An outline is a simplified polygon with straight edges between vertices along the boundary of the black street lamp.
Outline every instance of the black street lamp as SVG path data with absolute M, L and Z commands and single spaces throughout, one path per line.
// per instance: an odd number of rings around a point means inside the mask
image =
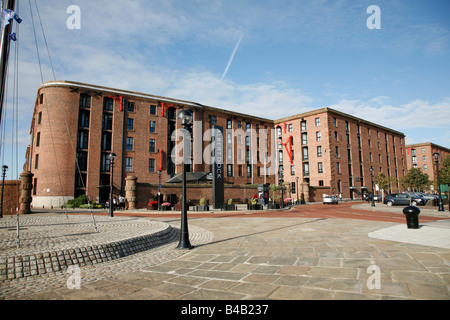
M 113 217 L 114 204 L 113 201 L 113 171 L 114 159 L 116 156 L 116 154 L 112 153 L 111 152 L 108 156 L 108 157 L 110 161 L 110 173 L 111 171 L 110 178 L 110 193 L 109 212 L 109 217 Z
M 299 203 L 299 190 L 298 186 L 299 187 L 298 185 L 299 177 L 296 177 L 296 185 L 297 201 L 297 206 Z
M 374 199 L 374 188 L 373 173 L 374 170 L 372 166 L 371 166 L 369 170 L 371 174 L 371 178 L 372 190 L 372 202 L 371 206 L 373 207 L 375 206 Z
M 1 195 L 0 212 L 0 218 L 3 218 L 3 200 L 4 190 L 4 186 L 6 171 L 8 168 L 8 166 L 4 165 L 2 167 L 2 190 Z
M 284 208 L 284 188 L 283 184 L 284 182 L 284 178 L 283 180 L 284 176 L 283 171 L 280 171 L 280 176 L 279 180 L 281 187 L 281 208 Z
M 438 192 L 439 196 L 439 200 L 438 211 L 445 211 L 443 205 L 442 200 L 440 187 L 439 170 L 439 162 L 440 154 L 437 152 L 433 153 L 433 155 L 435 160 L 437 176 Z
M 190 149 L 190 138 L 188 132 L 189 126 L 191 125 L 193 117 L 191 112 L 183 109 L 177 114 L 177 119 L 182 126 L 184 130 L 183 135 L 183 150 L 182 173 L 182 197 L 181 220 L 181 230 L 179 243 L 176 249 L 190 249 L 194 246 L 190 245 L 188 229 L 187 208 L 186 185 L 186 166 L 188 162 L 187 155 L 190 154 L 187 149 Z

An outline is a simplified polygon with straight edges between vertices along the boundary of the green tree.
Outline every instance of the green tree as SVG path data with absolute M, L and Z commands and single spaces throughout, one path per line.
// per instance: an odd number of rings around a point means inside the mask
M 441 165 L 439 169 L 439 179 L 440 184 L 446 184 L 447 186 L 447 199 L 449 199 L 449 212 L 450 210 L 450 155 L 443 160 Z M 440 188 L 440 186 L 437 187 Z
M 403 187 L 403 188 L 408 189 L 412 191 L 417 191 L 421 190 L 425 186 L 429 186 L 430 182 L 428 174 L 424 174 L 420 169 L 416 168 L 411 168 L 405 176 L 400 179 L 400 182 Z
M 375 178 L 375 182 L 382 191 L 382 196 L 384 199 L 384 191 L 386 191 L 390 192 L 391 188 L 391 184 L 397 182 L 397 179 L 393 177 L 387 176 L 383 173 L 381 172 Z

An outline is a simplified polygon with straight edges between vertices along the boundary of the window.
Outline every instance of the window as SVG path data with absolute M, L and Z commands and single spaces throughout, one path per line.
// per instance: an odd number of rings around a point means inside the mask
M 90 108 L 91 100 L 91 96 L 87 94 L 80 94 L 79 107 L 86 108 Z
M 335 148 L 335 156 L 338 157 L 339 157 L 339 148 L 337 145 Z
M 155 159 L 149 159 L 149 172 L 155 172 Z
M 227 124 L 226 128 L 228 129 L 232 129 L 232 121 L 233 120 L 227 119 Z
M 156 105 L 150 105 L 150 114 L 152 115 L 156 115 Z
M 126 140 L 126 150 L 128 151 L 132 151 L 133 149 L 133 137 L 127 137 Z
M 211 116 L 211 123 L 212 125 L 216 125 L 217 123 L 217 117 L 215 116 Z
M 42 120 L 42 112 L 39 112 L 38 115 L 38 124 L 41 124 Z
M 320 118 L 315 118 L 315 124 L 316 126 L 320 126 Z
M 308 161 L 309 159 L 308 151 L 308 147 L 304 147 L 302 148 L 303 154 L 303 159 L 304 161 Z
M 246 136 L 245 141 L 246 139 L 246 146 L 249 147 L 250 147 L 250 136 Z
M 40 146 L 40 132 L 37 132 L 36 139 L 36 147 Z
M 35 169 L 38 169 L 39 163 L 39 154 L 36 154 L 35 157 Z
M 155 139 L 150 139 L 149 142 L 149 152 L 154 153 L 152 152 L 156 152 L 156 150 Z
M 306 145 L 307 143 L 307 133 L 302 133 L 302 145 Z
M 80 111 L 79 120 L 79 127 L 85 128 L 89 128 L 89 111 Z
M 251 123 L 246 123 L 246 132 L 250 132 L 251 128 Z
M 316 141 L 321 141 L 321 133 L 322 132 L 318 131 L 316 133 Z
M 278 159 L 280 164 L 284 163 L 283 162 L 283 151 L 279 151 L 279 155 Z
M 307 125 L 305 120 L 303 121 L 301 121 L 301 129 L 302 131 L 307 130 Z
M 40 94 L 39 97 L 39 103 L 42 104 L 43 104 L 43 94 Z
M 102 153 L 101 158 L 101 171 L 106 171 L 106 172 L 110 171 L 110 160 L 107 153 Z
M 105 96 L 103 103 L 103 110 L 106 111 L 112 111 L 113 109 L 113 101 L 115 101 L 111 98 L 106 98 Z
M 349 129 L 349 125 L 348 121 L 345 121 L 345 129 L 348 133 Z
M 424 155 L 425 151 L 426 153 L 425 148 L 422 148 L 421 150 Z
M 112 115 L 110 114 L 106 114 L 102 116 L 104 117 L 103 118 L 102 129 L 107 130 L 112 130 Z
M 323 180 L 319 180 L 319 186 L 324 186 L 324 181 Z
M 338 135 L 337 131 L 334 131 L 334 141 L 338 141 Z
M 322 148 L 323 147 L 319 146 L 317 148 L 317 157 L 322 157 Z
M 425 154 L 422 158 L 423 161 L 426 161 L 426 157 Z
M 277 131 L 277 136 L 281 136 L 282 134 L 282 129 L 279 125 L 276 129 Z
M 291 182 L 291 187 L 292 193 L 294 193 L 295 195 L 296 191 L 296 183 L 295 182 Z
M 233 154 L 232 153 L 232 149 L 231 147 L 227 147 L 227 162 L 231 163 L 232 162 L 232 158 Z
M 242 167 L 244 166 L 240 165 L 238 167 L 238 172 L 239 176 L 242 176 L 243 174 L 243 169 L 242 171 L 243 168 Z
M 127 107 L 127 111 L 130 112 L 134 112 L 135 110 L 135 103 L 133 102 L 128 102 Z
M 156 131 L 156 122 L 154 121 L 150 121 L 150 133 L 155 133 Z
M 309 176 L 309 163 L 304 163 L 303 166 L 304 176 Z
M 295 166 L 293 165 L 291 165 L 291 175 L 295 175 Z
M 125 166 L 125 170 L 126 172 L 130 172 L 133 171 L 133 158 L 126 158 L 125 161 L 126 159 Z
M 424 171 L 428 171 L 428 167 L 427 164 L 425 164 L 423 165 Z
M 81 149 L 87 149 L 88 147 L 88 138 L 89 134 L 88 131 L 80 131 L 78 132 L 77 143 L 77 147 Z
M 294 125 L 290 124 L 288 126 L 288 131 L 291 132 L 293 131 L 293 126 Z
M 252 166 L 251 165 L 247 165 L 247 177 L 251 177 L 252 175 Z
M 87 152 L 77 152 L 77 164 L 80 169 L 80 171 L 87 171 Z
M 111 140 L 112 134 L 109 132 L 106 132 L 102 133 L 102 151 L 110 151 L 111 149 Z
M 134 130 L 134 119 L 130 118 L 128 118 L 127 121 L 127 130 Z
M 337 173 L 341 173 L 340 168 L 340 163 L 338 162 L 336 162 L 336 171 Z
M 227 164 L 227 175 L 228 177 L 232 177 L 233 175 L 233 165 L 231 164 Z
M 333 118 L 333 126 L 337 126 L 337 119 L 335 118 Z
M 323 163 L 322 162 L 318 162 L 318 173 L 323 173 Z
M 237 121 L 237 128 L 240 129 L 241 127 L 241 121 Z

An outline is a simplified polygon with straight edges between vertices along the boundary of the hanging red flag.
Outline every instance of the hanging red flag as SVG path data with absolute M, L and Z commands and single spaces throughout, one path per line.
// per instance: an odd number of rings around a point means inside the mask
M 161 112 L 161 117 L 164 117 L 165 111 L 168 109 L 166 108 L 173 107 L 173 104 L 169 105 L 165 105 L 164 103 L 160 103 L 161 107 L 162 107 Z
M 287 142 L 283 143 L 281 138 L 279 138 L 279 142 L 283 145 L 284 145 L 285 148 L 290 160 L 290 163 L 293 164 L 292 155 L 292 135 L 288 138 Z M 288 150 L 287 144 L 289 144 L 289 148 Z
M 123 97 L 121 96 L 118 97 L 116 96 L 117 97 L 111 96 L 108 97 L 111 98 L 115 100 L 119 105 L 119 111 L 122 112 L 123 112 Z

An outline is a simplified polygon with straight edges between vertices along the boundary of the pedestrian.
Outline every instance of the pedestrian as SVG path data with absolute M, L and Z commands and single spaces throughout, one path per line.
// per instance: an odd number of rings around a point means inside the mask
M 342 201 L 342 197 L 343 197 L 341 192 L 340 194 L 339 192 L 339 200 Z
M 124 210 L 125 207 L 124 198 L 125 197 L 121 196 L 119 198 L 119 210 Z

